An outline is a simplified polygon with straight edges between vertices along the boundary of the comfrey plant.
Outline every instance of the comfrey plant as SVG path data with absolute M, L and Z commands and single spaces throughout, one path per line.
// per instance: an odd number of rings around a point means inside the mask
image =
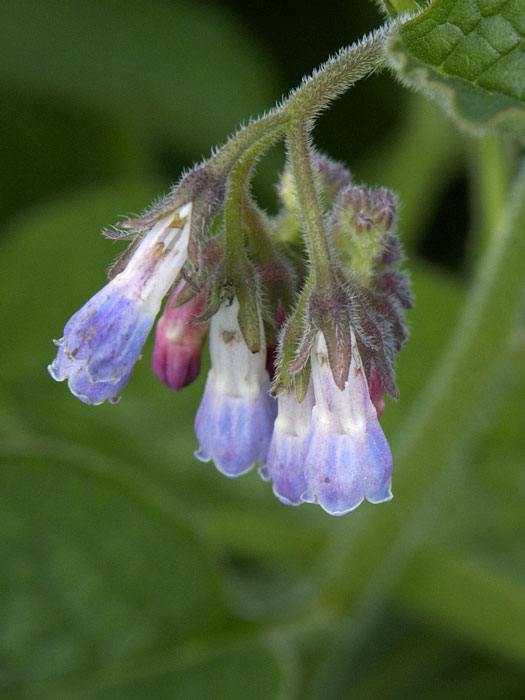
M 115 401 L 127 382 L 166 295 L 166 308 L 157 325 L 153 362 L 154 374 L 170 388 L 178 391 L 196 378 L 207 331 L 212 362 L 195 425 L 199 446 L 196 458 L 213 462 L 226 477 L 237 477 L 258 464 L 261 477 L 271 483 L 275 495 L 285 504 L 317 503 L 330 514 L 342 515 L 356 508 L 364 499 L 377 504 L 391 499 L 392 454 L 379 422 L 386 394 L 397 397 L 393 360 L 407 339 L 405 312 L 413 304 L 406 275 L 398 268 L 403 255 L 395 229 L 397 201 L 392 192 L 355 183 L 348 169 L 316 151 L 310 138 L 315 117 L 349 86 L 382 65 L 386 32 L 381 30 L 329 60 L 272 112 L 242 128 L 208 159 L 186 174 L 167 196 L 136 219 L 124 221 L 107 235 L 131 239 L 131 246 L 112 269 L 110 282 L 69 319 L 49 371 L 55 380 L 67 380 L 71 392 L 88 405 Z M 286 141 L 288 161 L 279 183 L 280 211 L 270 217 L 257 206 L 249 189 L 256 162 L 280 138 Z

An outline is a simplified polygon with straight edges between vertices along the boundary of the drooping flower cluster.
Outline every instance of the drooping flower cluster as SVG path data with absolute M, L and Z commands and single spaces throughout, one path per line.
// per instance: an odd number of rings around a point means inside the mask
M 58 381 L 67 380 L 73 394 L 90 405 L 115 400 L 128 380 L 165 297 L 170 295 L 156 328 L 152 365 L 155 375 L 168 387 L 177 391 L 192 382 L 199 374 L 202 349 L 208 333 L 211 364 L 195 423 L 199 461 L 212 462 L 227 477 L 238 477 L 258 463 L 260 476 L 271 483 L 275 495 L 285 504 L 317 503 L 330 514 L 341 515 L 354 509 L 365 499 L 375 504 L 391 499 L 392 454 L 379 422 L 387 393 L 395 397 L 394 356 L 406 340 L 405 313 L 412 303 L 408 281 L 398 266 L 403 256 L 395 230 L 396 198 L 386 189 L 371 190 L 353 183 L 349 172 L 341 165 L 317 154 L 312 163 L 329 236 L 330 264 L 324 277 L 313 273 L 301 242 L 301 215 L 291 171 L 285 169 L 280 184 L 281 212 L 270 218 L 246 195 L 240 212 L 244 239 L 233 256 L 224 229 L 230 219 L 222 215 L 227 180 L 207 174 L 205 166 L 188 176 L 174 194 L 141 217 L 124 224 L 125 234 L 135 238 L 110 281 L 67 322 L 49 373 Z

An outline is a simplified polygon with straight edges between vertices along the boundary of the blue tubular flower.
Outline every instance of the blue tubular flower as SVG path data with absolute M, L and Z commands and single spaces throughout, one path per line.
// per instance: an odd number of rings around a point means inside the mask
M 302 403 L 298 402 L 294 391 L 285 391 L 278 395 L 278 413 L 265 466 L 259 472 L 262 478 L 267 481 L 272 481 L 274 493 L 280 501 L 288 505 L 298 505 L 302 503 L 306 487 L 304 464 L 306 440 L 311 420 L 314 397 L 311 383 L 307 394 Z
M 236 477 L 246 472 L 256 463 L 264 463 L 270 442 L 275 414 L 275 400 L 269 394 L 269 377 L 265 368 L 266 352 L 261 322 L 261 346 L 258 352 L 252 353 L 244 341 L 237 318 L 239 304 L 236 298 L 230 306 L 223 304 L 211 320 L 210 341 L 211 368 L 207 380 L 204 395 L 196 416 L 195 431 L 200 445 L 195 457 L 205 462 L 212 460 L 220 471 L 228 477 Z
M 143 238 L 132 255 L 125 269 L 117 275 L 85 304 L 66 324 L 63 337 L 57 342 L 58 352 L 53 362 L 48 368 L 51 375 L 57 381 L 67 380 L 71 392 L 86 404 L 97 404 L 113 400 L 127 382 L 160 307 L 161 302 L 186 260 L 190 227 L 191 203 L 174 213 L 159 220 Z
M 340 390 L 334 382 L 328 359 L 326 343 L 322 333 L 318 333 L 312 352 L 312 378 L 314 386 L 315 400 L 307 442 L 305 462 L 305 474 L 308 487 L 303 497 L 304 501 L 318 503 L 324 510 L 333 515 L 342 515 L 354 509 L 365 499 L 372 503 L 380 503 L 392 499 L 391 487 L 392 457 L 387 440 L 379 424 L 376 411 L 370 397 L 364 369 L 352 333 L 352 356 L 349 374 L 344 390 Z

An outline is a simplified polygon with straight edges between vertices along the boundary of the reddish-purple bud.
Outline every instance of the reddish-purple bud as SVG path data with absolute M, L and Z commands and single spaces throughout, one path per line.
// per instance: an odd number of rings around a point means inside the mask
M 192 320 L 198 316 L 204 309 L 205 303 L 205 295 L 201 293 L 180 306 L 174 306 L 178 297 L 184 289 L 186 284 L 183 279 L 169 298 L 164 312 L 157 324 L 154 350 L 152 360 L 152 369 L 159 380 L 173 390 L 180 390 L 195 380 L 200 371 L 201 355 L 207 330 L 207 325 L 203 323 L 193 324 Z

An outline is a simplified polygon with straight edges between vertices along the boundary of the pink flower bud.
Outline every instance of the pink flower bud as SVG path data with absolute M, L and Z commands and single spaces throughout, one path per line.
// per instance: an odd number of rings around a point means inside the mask
M 205 304 L 205 296 L 201 293 L 180 306 L 174 307 L 177 298 L 186 285 L 183 279 L 170 297 L 163 314 L 157 324 L 154 350 L 152 360 L 152 369 L 159 380 L 173 390 L 180 390 L 195 380 L 200 370 L 201 354 L 207 330 L 206 324 L 193 324 L 192 320 L 202 312 Z

